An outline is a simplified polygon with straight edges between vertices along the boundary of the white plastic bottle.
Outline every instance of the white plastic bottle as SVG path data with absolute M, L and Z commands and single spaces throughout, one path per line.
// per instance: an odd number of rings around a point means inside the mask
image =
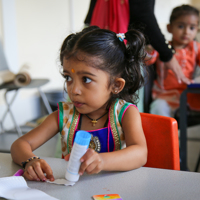
M 68 180 L 74 182 L 78 181 L 80 175 L 78 174 L 80 167 L 81 164 L 80 159 L 86 152 L 90 142 L 91 138 L 91 134 L 85 131 L 78 131 L 76 134 L 76 135 L 72 149 L 68 163 L 66 172 L 65 177 Z

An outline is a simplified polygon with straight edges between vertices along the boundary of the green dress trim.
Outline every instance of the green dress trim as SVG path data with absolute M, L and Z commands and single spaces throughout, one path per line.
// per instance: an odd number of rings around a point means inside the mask
M 59 127 L 60 135 L 63 129 L 63 106 L 62 102 L 60 102 L 58 103 L 59 111 Z
M 121 148 L 121 143 L 119 134 L 116 120 L 115 111 L 116 106 L 118 102 L 118 100 L 117 100 L 111 104 L 110 111 L 110 116 L 109 114 L 110 120 L 110 125 L 113 136 L 115 146 L 115 150 L 114 148 L 115 152 L 116 150 L 120 150 Z
M 119 122 L 122 127 L 122 122 L 121 122 L 123 114 L 126 109 L 129 105 L 132 105 L 132 103 L 126 102 L 121 109 L 119 114 L 118 117 Z

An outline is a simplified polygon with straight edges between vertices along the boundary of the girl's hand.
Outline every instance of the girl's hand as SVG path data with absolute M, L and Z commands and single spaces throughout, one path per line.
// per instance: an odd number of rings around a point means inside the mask
M 100 154 L 96 152 L 92 149 L 89 148 L 85 154 L 83 156 L 80 161 L 81 161 L 81 165 L 80 167 L 79 174 L 81 175 L 86 171 L 87 174 L 90 174 L 99 173 L 103 168 L 104 163 L 101 154 Z
M 152 46 L 153 45 L 146 45 L 145 48 L 146 52 L 150 54 L 151 54 L 154 49 Z
M 68 154 L 63 158 L 67 161 L 69 161 L 70 155 L 71 154 Z
M 39 181 L 46 181 L 46 179 L 49 179 L 50 181 L 54 181 L 54 178 L 53 173 L 51 168 L 47 163 L 45 160 L 41 159 L 35 159 L 33 160 L 32 160 L 26 164 L 25 171 L 23 175 L 26 179 L 30 180 Z M 44 174 L 44 173 L 46 173 L 46 178 Z
M 171 60 L 167 62 L 165 62 L 165 66 L 169 69 L 171 69 L 174 73 L 179 83 L 183 83 L 182 82 L 188 85 L 192 83 L 192 81 L 185 76 L 180 65 L 179 64 L 175 56 L 173 56 Z

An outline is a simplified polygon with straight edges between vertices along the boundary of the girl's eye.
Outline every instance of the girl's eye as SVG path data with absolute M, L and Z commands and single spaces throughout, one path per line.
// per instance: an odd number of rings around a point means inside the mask
M 179 25 L 178 28 L 182 29 L 184 26 L 183 25 Z
M 83 82 L 88 83 L 90 83 L 92 80 L 91 79 L 87 77 L 83 77 Z
M 72 78 L 70 76 L 66 75 L 64 76 L 67 82 L 72 81 Z
M 192 30 L 194 30 L 196 28 L 192 26 L 192 27 L 189 28 Z

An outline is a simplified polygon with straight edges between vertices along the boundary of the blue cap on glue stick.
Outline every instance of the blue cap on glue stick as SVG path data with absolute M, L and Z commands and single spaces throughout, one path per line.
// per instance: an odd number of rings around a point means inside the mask
M 88 146 L 90 142 L 91 138 L 91 134 L 85 131 L 80 130 L 80 132 L 79 130 L 76 134 L 75 141 L 73 141 L 80 145 L 86 146 L 87 145 Z
M 86 152 L 90 142 L 91 138 L 91 134 L 85 131 L 81 131 L 83 130 L 77 132 L 75 138 L 71 153 L 70 158 L 67 165 L 67 169 L 66 171 L 65 178 L 70 181 L 74 182 L 78 181 L 80 175 L 78 174 L 81 163 L 80 159 L 85 153 Z

